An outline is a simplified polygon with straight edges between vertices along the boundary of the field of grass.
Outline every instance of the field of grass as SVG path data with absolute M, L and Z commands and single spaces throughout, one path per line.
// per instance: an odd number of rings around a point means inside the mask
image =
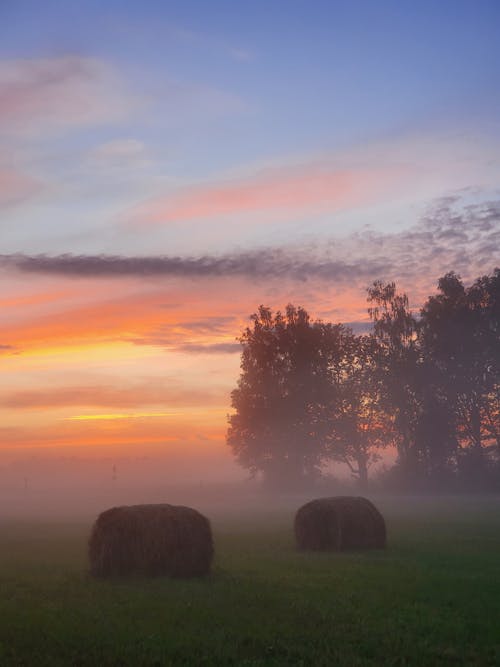
M 291 528 L 293 509 L 284 507 L 267 512 L 262 509 L 206 512 L 212 520 L 216 549 L 213 574 L 206 579 L 182 581 L 161 578 L 108 581 L 93 581 L 86 573 L 86 544 L 90 522 L 70 523 L 52 520 L 2 520 L 0 524 L 0 665 L 38 666 L 173 665 L 353 665 L 412 666 L 449 665 L 500 665 L 500 499 L 474 498 L 375 500 L 387 519 L 389 542 L 386 552 L 332 554 L 295 552 Z

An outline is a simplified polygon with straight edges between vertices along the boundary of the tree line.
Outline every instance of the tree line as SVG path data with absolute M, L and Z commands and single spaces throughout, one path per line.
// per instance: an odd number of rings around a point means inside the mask
M 439 279 L 437 293 L 429 297 L 417 314 L 410 310 L 407 295 L 398 291 L 395 283 L 375 282 L 368 290 L 368 312 L 372 322 L 369 333 L 357 335 L 347 325 L 312 319 L 305 308 L 288 305 L 283 313 L 261 305 L 241 335 L 241 375 L 230 397 L 234 412 L 229 417 L 227 442 L 239 464 L 274 487 L 300 488 L 318 481 L 329 464 L 344 463 L 361 487 L 367 487 L 371 467 L 382 458 L 384 448 L 392 447 L 397 453 L 396 464 L 385 472 L 381 481 L 388 489 L 413 490 L 500 489 L 500 268 L 481 277 L 467 287 L 453 271 Z

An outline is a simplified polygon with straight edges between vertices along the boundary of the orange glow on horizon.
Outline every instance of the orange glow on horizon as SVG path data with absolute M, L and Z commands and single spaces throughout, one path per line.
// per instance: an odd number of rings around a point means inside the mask
M 335 322 L 358 317 L 367 310 L 364 294 L 356 288 L 324 290 L 323 285 L 285 281 L 258 283 L 242 279 L 211 279 L 203 282 L 177 279 L 165 280 L 163 288 L 140 279 L 79 280 L 68 284 L 67 279 L 51 277 L 39 292 L 26 291 L 27 283 L 8 297 L 12 306 L 2 330 L 3 358 L 3 383 L 0 389 L 1 450 L 54 452 L 87 449 L 100 456 L 111 450 L 136 453 L 150 447 L 187 457 L 197 451 L 225 451 L 226 433 L 231 391 L 236 385 L 239 373 L 239 350 L 232 354 L 217 350 L 217 345 L 232 343 L 249 323 L 248 317 L 262 302 L 282 311 L 289 301 L 306 306 L 312 316 Z
M 140 418 L 169 417 L 181 414 L 177 412 L 159 412 L 157 413 L 121 413 L 99 414 L 90 414 L 78 415 L 62 418 L 66 421 L 78 421 L 101 420 L 133 419 Z
M 86 414 L 76 415 L 62 418 L 63 421 L 94 421 L 125 420 L 151 418 L 176 417 L 187 415 L 187 414 L 199 416 L 216 415 L 221 415 L 220 409 L 206 410 L 194 410 L 186 409 L 173 412 L 152 412 L 130 413 L 114 413 Z

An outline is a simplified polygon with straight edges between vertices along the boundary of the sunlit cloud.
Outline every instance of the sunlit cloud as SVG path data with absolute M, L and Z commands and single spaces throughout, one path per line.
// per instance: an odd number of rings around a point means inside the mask
M 125 91 L 123 85 L 111 67 L 98 59 L 73 55 L 55 57 L 9 60 L 0 61 L 0 121 L 3 131 L 9 133 L 29 133 L 41 130 L 59 132 L 64 128 L 117 121 L 127 116 L 137 103 Z
M 103 355 L 119 342 L 142 346 L 158 346 L 188 354 L 230 354 L 239 351 L 235 339 L 249 314 L 262 302 L 275 307 L 283 307 L 289 300 L 301 304 L 329 319 L 360 322 L 366 310 L 365 291 L 373 280 L 395 280 L 417 303 L 434 289 L 438 277 L 453 269 L 468 280 L 499 265 L 498 249 L 500 241 L 500 203 L 496 201 L 464 206 L 455 197 L 437 201 L 418 224 L 399 232 L 385 234 L 369 229 L 322 243 L 251 251 L 227 255 L 198 257 L 51 256 L 4 255 L 0 257 L 0 266 L 8 275 L 13 272 L 20 276 L 45 275 L 60 279 L 78 278 L 85 298 L 83 302 L 68 300 L 50 305 L 50 310 L 29 317 L 23 309 L 3 326 L 4 343 L 23 350 L 55 346 L 103 345 Z M 174 291 L 181 305 L 164 308 L 165 302 Z
M 466 281 L 492 269 L 497 262 L 500 237 L 500 203 L 496 200 L 470 205 L 457 196 L 437 200 L 418 223 L 402 231 L 381 233 L 370 229 L 320 243 L 202 257 L 50 256 L 4 255 L 0 262 L 3 276 L 19 285 L 20 293 L 6 293 L 1 315 L 7 316 L 2 327 L 3 377 L 11 386 L 1 388 L 0 401 L 5 447 L 28 449 L 86 448 L 109 451 L 112 446 L 133 452 L 145 447 L 171 448 L 179 452 L 187 441 L 194 451 L 200 444 L 197 433 L 214 435 L 207 448 L 223 444 L 231 388 L 237 379 L 239 343 L 235 341 L 260 303 L 281 309 L 290 301 L 306 307 L 314 317 L 354 324 L 357 331 L 367 331 L 366 288 L 373 279 L 396 280 L 417 306 L 434 289 L 437 278 L 448 270 L 460 271 Z M 96 379 L 91 368 L 102 374 Z M 143 377 L 154 372 L 157 377 Z
M 406 280 L 417 277 L 422 277 L 453 269 L 468 274 L 498 261 L 498 244 L 500 237 L 500 200 L 495 200 L 474 204 L 465 204 L 458 195 L 437 200 L 418 223 L 401 231 L 386 233 L 369 228 L 341 237 L 326 238 L 320 243 L 305 243 L 273 248 L 262 248 L 244 252 L 194 257 L 164 256 L 74 255 L 0 255 L 0 268 L 26 273 L 54 275 L 84 279 L 108 278 L 183 279 L 208 278 L 220 280 L 239 278 L 253 281 L 286 280 L 295 281 L 334 281 L 338 283 L 365 285 L 373 280 L 399 276 Z
M 132 219 L 139 224 L 167 224 L 180 221 L 263 212 L 285 213 L 289 216 L 308 209 L 316 211 L 333 211 L 346 207 L 364 206 L 386 194 L 405 178 L 409 177 L 402 168 L 355 169 L 349 170 L 323 164 L 304 165 L 270 168 L 245 179 L 216 182 L 204 185 L 192 186 L 146 203 L 140 207 Z
M 221 343 L 203 344 L 188 343 L 180 345 L 176 348 L 179 351 L 189 354 L 232 354 L 241 352 L 241 347 L 239 343 L 229 343 L 219 342 Z
M 43 189 L 43 185 L 39 180 L 27 175 L 14 170 L 4 169 L 0 169 L 0 209 L 15 205 L 15 204 L 22 203 L 30 199 Z
M 127 168 L 141 168 L 150 164 L 150 159 L 144 143 L 136 139 L 129 138 L 118 139 L 100 144 L 90 151 L 89 156 L 93 163 L 99 165 L 104 168 L 116 167 Z
M 155 413 L 120 413 L 98 414 L 90 414 L 76 415 L 64 418 L 65 421 L 89 421 L 114 420 L 144 418 L 167 417 L 177 416 L 180 413 L 174 412 L 159 412 Z
M 0 408 L 24 410 L 41 410 L 72 407 L 89 407 L 129 409 L 157 405 L 190 408 L 211 405 L 219 405 L 227 399 L 227 391 L 215 385 L 202 390 L 198 387 L 192 387 L 181 385 L 171 379 L 162 381 L 153 377 L 146 382 L 139 383 L 132 381 L 125 387 L 116 386 L 102 383 L 77 386 L 45 387 L 39 389 L 0 391 Z M 156 412 L 151 414 L 157 415 L 168 414 L 178 414 L 178 412 Z
M 243 299 L 242 287 L 237 280 L 230 284 L 223 280 L 218 295 L 225 294 L 227 298 L 226 306 L 217 308 L 221 319 L 215 323 L 210 304 L 214 297 L 208 284 L 200 288 L 191 284 L 179 285 L 178 293 L 183 299 L 183 304 L 173 310 L 161 307 L 165 297 L 165 290 L 160 287 L 154 289 L 137 285 L 132 289 L 128 280 L 125 291 L 120 283 L 102 288 L 96 292 L 95 280 L 89 287 L 89 299 L 80 304 L 65 300 L 59 304 L 48 304 L 47 310 L 32 314 L 21 309 L 6 320 L 1 331 L 7 344 L 14 344 L 25 353 L 34 350 L 40 351 L 45 348 L 57 353 L 66 348 L 72 348 L 74 354 L 88 354 L 91 346 L 102 347 L 102 355 L 112 357 L 114 350 L 123 355 L 124 351 L 119 349 L 119 343 L 137 346 L 151 345 L 174 349 L 187 345 L 207 345 L 232 342 L 241 325 L 241 315 L 234 313 L 230 304 L 238 296 L 242 304 L 246 302 L 249 312 L 254 309 L 253 297 Z M 227 352 L 224 347 L 207 352 Z M 203 318 L 207 318 L 205 326 L 200 325 Z
M 498 158 L 498 142 L 487 141 L 479 134 L 456 135 L 452 132 L 443 136 L 420 132 L 390 136 L 379 142 L 364 142 L 336 152 L 330 151 L 321 154 L 286 156 L 260 164 L 235 166 L 230 172 L 208 180 L 174 188 L 167 182 L 162 193 L 123 213 L 123 220 L 133 228 L 140 229 L 148 225 L 168 228 L 184 222 L 200 223 L 209 221 L 216 231 L 218 227 L 238 226 L 255 228 L 257 224 L 280 223 L 289 224 L 297 219 L 314 221 L 329 215 L 344 215 L 349 212 L 372 218 L 373 208 L 392 206 L 399 203 L 401 214 L 405 216 L 404 209 L 453 191 L 473 185 L 488 188 L 495 187 L 500 165 Z M 387 221 L 380 219 L 375 226 L 383 228 Z

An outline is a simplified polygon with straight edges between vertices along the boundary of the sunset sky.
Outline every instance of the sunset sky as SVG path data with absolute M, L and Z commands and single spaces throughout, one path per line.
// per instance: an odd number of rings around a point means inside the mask
M 314 317 L 366 326 L 366 287 L 375 279 L 396 280 L 416 309 L 435 288 L 438 276 L 455 269 L 467 281 L 500 265 L 500 3 L 496 0 L 309 2 L 287 0 L 242 2 L 142 1 L 3 0 L 0 4 L 0 441 L 4 462 L 27 456 L 150 457 L 197 465 L 198 478 L 239 474 L 224 443 L 230 396 L 239 374 L 239 345 L 234 341 L 260 303 L 281 309 L 289 302 L 305 306 Z

